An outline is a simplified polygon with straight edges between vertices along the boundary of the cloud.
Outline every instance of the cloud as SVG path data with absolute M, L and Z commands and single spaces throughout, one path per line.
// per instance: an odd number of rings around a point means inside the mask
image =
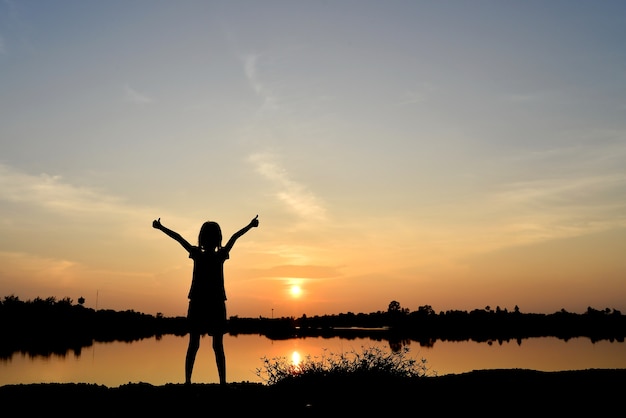
M 99 191 L 83 187 L 78 187 L 64 182 L 61 176 L 43 173 L 39 175 L 31 175 L 18 172 L 6 165 L 0 163 L 0 199 L 11 202 L 32 204 L 49 210 L 66 213 L 103 213 L 120 212 L 123 206 L 118 198 L 107 196 Z
M 322 279 L 336 277 L 342 275 L 341 274 L 336 267 L 319 265 L 279 265 L 264 269 L 251 270 L 256 277 L 270 277 L 293 278 Z
M 255 165 L 257 171 L 264 177 L 272 182 L 278 189 L 276 193 L 277 198 L 285 204 L 289 210 L 299 217 L 305 220 L 326 220 L 326 209 L 315 195 L 304 186 L 292 180 L 286 170 L 274 161 L 275 156 L 265 153 L 261 153 L 249 156 L 249 161 Z
M 0 283 L 5 282 L 7 285 L 16 280 L 26 277 L 30 280 L 34 280 L 36 284 L 40 285 L 50 281 L 52 279 L 59 285 L 64 285 L 71 281 L 70 277 L 76 277 L 76 272 L 80 271 L 81 267 L 78 263 L 64 259 L 45 257 L 20 252 L 0 251 L 0 275 L 2 279 Z
M 278 99 L 277 97 L 266 83 L 262 82 L 259 73 L 259 55 L 255 54 L 248 54 L 241 57 L 243 63 L 245 76 L 254 92 L 262 99 L 262 104 L 260 110 L 274 110 L 278 108 Z
M 513 94 L 509 95 L 506 99 L 511 102 L 516 103 L 532 103 L 540 101 L 543 97 L 539 94 L 524 93 L 520 93 L 518 94 Z
M 565 178 L 541 179 L 512 183 L 508 184 L 505 190 L 498 194 L 499 200 L 516 212 L 526 213 L 536 219 L 551 217 L 555 223 L 559 224 L 563 227 L 569 225 L 584 229 L 588 228 L 626 226 L 626 200 L 622 197 L 626 191 L 626 175 L 616 173 L 612 174 L 575 178 Z
M 153 99 L 152 99 L 145 95 L 137 91 L 128 85 L 125 85 L 125 100 L 132 103 L 139 104 L 149 104 L 153 103 Z
M 244 71 L 248 81 L 253 89 L 257 94 L 262 94 L 264 89 L 263 86 L 258 79 L 257 70 L 257 62 L 258 56 L 254 54 L 249 54 L 242 57 L 242 59 L 244 66 Z
M 626 226 L 626 176 L 622 168 L 626 162 L 626 147 L 618 142 L 603 143 L 600 147 L 597 140 L 586 143 L 527 154 L 508 161 L 509 167 L 518 166 L 525 174 L 512 181 L 499 184 L 499 191 L 492 196 L 492 207 L 499 208 L 509 221 L 509 228 L 519 236 L 524 236 L 531 241 L 576 236 Z
M 404 93 L 402 98 L 399 103 L 401 105 L 409 105 L 425 103 L 429 100 L 432 93 L 438 89 L 430 83 L 423 83 L 416 88 L 406 90 Z
M 48 228 L 46 219 L 50 219 L 48 215 L 54 215 L 70 222 L 67 228 L 78 228 L 84 221 L 103 227 L 97 233 L 112 234 L 130 234 L 136 236 L 149 233 L 145 213 L 153 212 L 152 208 L 130 205 L 123 199 L 117 196 L 109 194 L 100 189 L 79 186 L 69 183 L 61 176 L 44 173 L 37 175 L 26 174 L 0 163 L 0 208 L 6 208 L 7 214 L 3 220 L 5 226 L 15 222 L 40 223 L 39 228 Z M 10 204 L 15 204 L 18 212 L 11 212 Z M 18 220 L 21 216 L 28 217 L 28 221 Z M 33 213 L 41 212 L 39 216 L 33 218 Z M 7 215 L 13 213 L 13 218 Z

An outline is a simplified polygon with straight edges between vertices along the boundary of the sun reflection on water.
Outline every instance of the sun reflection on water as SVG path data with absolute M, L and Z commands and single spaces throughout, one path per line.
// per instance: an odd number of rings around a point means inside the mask
M 301 361 L 302 361 L 300 353 L 296 351 L 294 351 L 291 356 L 292 366 L 293 367 L 295 371 L 299 371 L 301 368 Z

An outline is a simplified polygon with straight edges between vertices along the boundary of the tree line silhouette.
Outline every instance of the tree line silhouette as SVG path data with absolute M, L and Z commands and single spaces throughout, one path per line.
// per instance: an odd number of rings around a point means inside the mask
M 515 340 L 520 345 L 523 339 L 537 337 L 555 337 L 566 340 L 578 337 L 588 337 L 593 342 L 604 340 L 623 342 L 626 335 L 626 316 L 614 309 L 598 310 L 590 307 L 582 314 L 568 312 L 563 309 L 552 314 L 524 313 L 516 306 L 513 310 L 487 307 L 470 311 L 450 310 L 437 313 L 430 305 L 421 306 L 415 311 L 404 308 L 396 301 L 391 301 L 385 311 L 355 314 L 351 312 L 331 315 L 271 318 L 242 318 L 235 316 L 229 317 L 228 334 L 260 334 L 272 339 L 315 337 L 368 338 L 376 340 L 388 340 L 392 349 L 397 350 L 405 343 L 416 341 L 423 346 L 432 346 L 438 340 L 458 341 L 469 340 L 491 343 Z M 58 299 L 51 297 L 24 301 L 11 294 L 0 300 L 0 359 L 10 358 L 17 351 L 33 356 L 67 355 L 68 350 L 79 356 L 82 348 L 91 346 L 95 342 L 132 341 L 172 334 L 181 336 L 187 334 L 186 317 L 166 317 L 159 313 L 155 316 L 130 310 L 120 311 L 86 308 L 82 296 L 76 305 L 71 298 Z

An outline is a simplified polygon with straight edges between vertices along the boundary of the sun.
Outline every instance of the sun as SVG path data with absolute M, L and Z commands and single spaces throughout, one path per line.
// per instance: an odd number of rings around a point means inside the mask
M 297 298 L 301 296 L 302 294 L 302 289 L 299 285 L 295 285 L 295 284 L 290 287 L 289 292 L 292 297 Z

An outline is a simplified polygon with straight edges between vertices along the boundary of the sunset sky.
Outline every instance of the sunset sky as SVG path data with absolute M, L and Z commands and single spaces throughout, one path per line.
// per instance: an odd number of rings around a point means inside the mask
M 516 1 L 356 1 L 50 1 L 6 0 L 0 2 L 0 296 L 85 299 L 85 307 L 185 316 L 193 263 L 181 246 L 150 225 L 157 218 L 195 244 L 201 223 L 211 219 L 221 224 L 225 241 L 258 214 L 261 225 L 238 240 L 225 266 L 228 314 L 242 317 L 315 315 L 385 311 L 392 299 L 412 311 L 429 304 L 437 312 L 501 307 L 535 313 L 584 312 L 588 307 L 626 310 L 626 1 Z

